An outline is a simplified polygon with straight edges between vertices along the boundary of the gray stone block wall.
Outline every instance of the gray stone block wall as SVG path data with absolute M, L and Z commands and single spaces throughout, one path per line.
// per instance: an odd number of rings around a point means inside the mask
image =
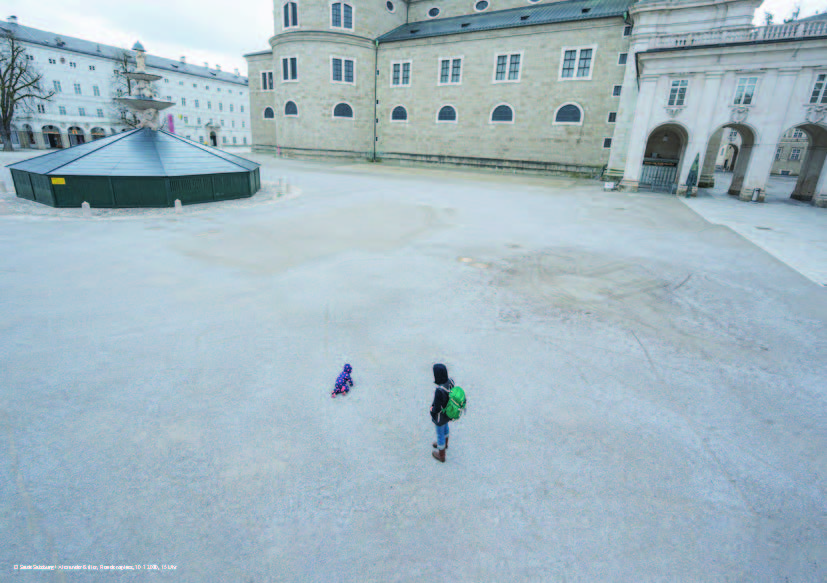
M 245 56 L 248 66 L 249 92 L 249 104 L 252 146 L 254 150 L 259 147 L 276 147 L 276 125 L 278 118 L 278 112 L 275 101 L 275 93 L 271 91 L 263 91 L 261 84 L 261 72 L 273 70 L 273 59 L 272 54 L 257 54 Z M 267 106 L 273 107 L 276 115 L 275 119 L 264 119 L 264 111 Z
M 610 149 L 603 149 L 603 139 L 613 135 L 615 125 L 607 122 L 609 112 L 618 110 L 619 98 L 612 96 L 612 86 L 622 84 L 625 67 L 617 65 L 618 53 L 627 51 L 629 39 L 622 36 L 624 22 L 619 18 L 455 35 L 380 45 L 378 88 L 378 156 L 391 157 L 404 153 L 420 156 L 428 155 L 528 161 L 599 168 L 607 163 Z M 563 47 L 583 47 L 594 46 L 592 80 L 558 80 Z M 496 55 L 521 52 L 521 77 L 519 83 L 493 83 Z M 440 58 L 463 57 L 461 85 L 437 85 Z M 556 109 L 565 103 L 577 103 L 583 110 L 582 125 L 557 125 L 553 123 Z M 406 88 L 390 87 L 391 62 L 412 60 L 411 86 Z M 514 111 L 514 124 L 490 123 L 492 110 L 499 104 L 508 104 Z M 437 112 L 445 104 L 454 106 L 458 114 L 457 124 L 437 123 Z M 408 119 L 406 123 L 390 122 L 391 112 L 398 104 L 406 107 Z
M 438 8 L 440 12 L 436 18 L 445 18 L 478 13 L 475 9 L 478 0 L 426 0 L 412 2 L 408 10 L 409 22 L 432 20 L 427 13 L 433 8 Z M 483 12 L 488 12 L 532 6 L 541 2 L 532 3 L 527 0 L 487 0 L 489 5 Z M 552 4 L 555 0 L 547 0 L 541 4 Z M 403 4 L 400 0 L 397 4 Z
M 394 12 L 389 12 L 386 7 L 386 0 L 345 0 L 353 9 L 353 30 L 331 27 L 331 10 L 332 0 L 297 0 L 298 18 L 298 27 L 284 28 L 283 13 L 284 0 L 274 0 L 274 30 L 276 36 L 293 32 L 338 32 L 364 38 L 374 39 L 406 22 L 407 11 L 403 0 L 394 0 Z

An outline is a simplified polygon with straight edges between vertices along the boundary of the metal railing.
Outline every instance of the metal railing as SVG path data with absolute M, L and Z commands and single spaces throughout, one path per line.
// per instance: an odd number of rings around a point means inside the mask
M 650 43 L 650 48 L 679 48 L 697 46 L 750 42 L 764 42 L 782 40 L 802 39 L 827 36 L 827 20 L 821 20 L 756 27 L 745 29 L 710 31 L 669 35 L 657 37 Z

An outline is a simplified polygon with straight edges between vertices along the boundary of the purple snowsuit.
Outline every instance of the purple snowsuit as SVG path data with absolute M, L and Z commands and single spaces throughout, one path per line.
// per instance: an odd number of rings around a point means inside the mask
M 333 395 L 345 393 L 349 392 L 349 387 L 353 387 L 353 382 L 350 373 L 352 372 L 352 368 L 350 364 L 345 364 L 343 372 L 339 374 L 336 381 Z

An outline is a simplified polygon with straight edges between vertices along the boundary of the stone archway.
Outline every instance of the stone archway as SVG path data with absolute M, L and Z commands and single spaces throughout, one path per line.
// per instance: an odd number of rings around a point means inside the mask
M 722 144 L 722 136 L 725 136 L 724 132 L 737 132 L 737 136 L 729 136 L 726 147 L 732 150 L 732 158 L 725 158 L 729 162 L 727 169 L 732 173 L 730 183 L 726 190 L 729 195 L 740 195 L 747 169 L 748 169 L 752 151 L 756 141 L 756 133 L 750 126 L 740 123 L 728 123 L 718 128 L 713 132 L 707 145 L 707 152 L 704 165 L 704 172 L 710 171 L 709 161 L 712 156 L 711 169 L 714 173 L 715 157 Z
M 56 126 L 50 125 L 42 126 L 42 131 L 44 142 L 48 148 L 63 148 L 59 129 Z
M 92 141 L 94 141 L 106 137 L 106 133 L 104 128 L 98 127 L 93 127 L 90 132 Z
M 82 145 L 81 144 L 85 143 L 85 135 L 83 129 L 77 126 L 73 126 L 68 129 L 68 133 L 70 146 Z
M 789 198 L 806 202 L 813 201 L 820 180 L 822 176 L 827 156 L 827 129 L 817 124 L 808 123 L 800 125 L 794 128 L 802 131 L 808 138 L 808 144 L 795 186 Z
M 36 147 L 36 142 L 34 133 L 31 125 L 27 124 L 22 125 L 21 138 L 21 143 L 22 147 L 27 148 L 32 148 Z
M 677 186 L 683 161 L 683 157 L 689 140 L 688 133 L 683 126 L 673 123 L 667 123 L 656 127 L 650 133 L 646 144 L 639 182 L 639 188 L 653 190 L 672 192 Z

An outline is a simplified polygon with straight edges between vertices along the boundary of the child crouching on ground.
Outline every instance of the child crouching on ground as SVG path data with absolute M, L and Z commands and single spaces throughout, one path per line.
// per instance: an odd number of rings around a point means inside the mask
M 337 378 L 334 389 L 331 395 L 333 399 L 339 394 L 347 394 L 353 385 L 353 381 L 351 377 L 352 368 L 350 364 L 345 364 L 343 371 Z

